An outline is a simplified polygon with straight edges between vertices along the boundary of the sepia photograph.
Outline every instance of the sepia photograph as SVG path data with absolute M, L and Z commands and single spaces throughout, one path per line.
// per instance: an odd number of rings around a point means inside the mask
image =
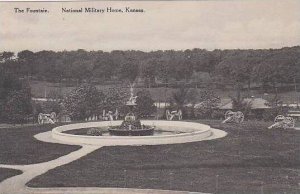
M 300 0 L 236 0 L 162 1 L 156 0 L 128 1 L 0 1 L 0 194 L 300 194 Z

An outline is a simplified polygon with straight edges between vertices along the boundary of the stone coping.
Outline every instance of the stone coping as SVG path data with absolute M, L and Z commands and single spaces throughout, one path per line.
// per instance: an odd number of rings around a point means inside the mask
M 155 145 L 166 144 L 185 143 L 190 142 L 201 141 L 208 137 L 212 135 L 212 130 L 211 132 L 210 126 L 198 123 L 192 122 L 175 121 L 153 120 L 142 120 L 141 123 L 145 125 L 155 126 L 157 128 L 176 132 L 177 131 L 183 132 L 185 133 L 167 135 L 153 136 L 97 136 L 77 135 L 64 133 L 62 132 L 66 131 L 83 128 L 98 127 L 103 127 L 116 126 L 120 125 L 123 121 L 110 121 L 92 122 L 71 124 L 57 127 L 52 130 L 52 137 L 57 140 L 65 142 L 92 145 L 110 146 L 125 145 Z

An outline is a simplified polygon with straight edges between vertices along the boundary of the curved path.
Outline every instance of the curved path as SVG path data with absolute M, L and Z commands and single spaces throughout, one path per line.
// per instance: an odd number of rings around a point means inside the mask
M 17 194 L 26 193 L 40 193 L 39 191 L 35 189 L 31 189 L 25 186 L 25 184 L 35 177 L 42 174 L 46 173 L 49 170 L 65 164 L 67 164 L 84 156 L 96 150 L 102 146 L 92 146 L 84 145 L 82 148 L 69 154 L 53 160 L 47 162 L 35 164 L 25 165 L 0 165 L 1 168 L 8 168 L 17 169 L 22 171 L 24 172 L 20 175 L 15 176 L 5 180 L 4 181 L 0 183 L 0 193 L 2 194 L 6 194 L 19 193 Z M 44 191 L 47 191 L 42 193 L 50 193 L 46 190 Z M 60 192 L 63 193 L 65 192 Z
M 34 178 L 45 173 L 50 170 L 55 168 L 69 163 L 76 160 L 102 147 L 102 146 L 69 143 L 63 142 L 53 139 L 50 132 L 45 132 L 33 136 L 38 140 L 47 142 L 64 144 L 77 145 L 83 146 L 78 150 L 66 155 L 50 161 L 41 163 L 26 165 L 1 165 L 0 163 L 0 168 L 8 168 L 15 169 L 23 171 L 23 173 L 19 175 L 9 178 L 0 183 L 0 193 L 3 194 L 55 194 L 65 194 L 70 193 L 91 194 L 95 193 L 102 194 L 164 194 L 196 194 L 197 192 L 180 191 L 176 191 L 145 189 L 118 188 L 106 188 L 84 187 L 78 187 L 56 188 L 30 188 L 25 185 Z M 206 139 L 207 140 L 223 137 L 226 135 L 226 132 L 216 129 L 212 129 L 214 134 Z

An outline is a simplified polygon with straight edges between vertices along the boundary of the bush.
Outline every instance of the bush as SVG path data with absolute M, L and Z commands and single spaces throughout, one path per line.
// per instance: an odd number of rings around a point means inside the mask
M 217 105 L 217 99 L 215 100 L 210 100 L 204 101 L 200 104 L 195 107 L 194 114 L 195 112 L 195 117 L 198 118 L 203 119 L 207 119 L 212 118 L 212 113 L 214 112 Z
M 195 116 L 196 118 L 207 119 L 212 118 L 212 114 L 215 110 L 220 102 L 220 98 L 217 96 L 213 90 L 204 90 L 200 92 L 200 96 L 202 101 L 200 104 L 196 105 L 194 112 L 195 112 Z
M 218 110 L 214 110 L 211 115 L 212 120 L 213 119 L 216 119 L 221 120 L 219 119 L 224 119 L 224 113 L 225 115 L 224 111 Z
M 279 115 L 284 115 L 288 112 L 287 111 L 284 107 L 276 106 L 278 107 L 274 107 L 266 110 L 265 111 L 263 114 L 263 120 L 266 121 L 273 121 L 276 116 Z
M 205 107 L 197 107 L 199 108 L 195 108 L 194 113 L 196 118 L 201 119 L 206 119 L 211 118 L 212 110 Z
M 32 111 L 32 107 L 30 94 L 25 90 L 20 90 L 22 91 L 15 91 L 10 93 L 8 97 L 8 99 L 4 107 L 5 115 L 4 113 L 5 121 L 6 121 L 10 123 L 22 123 L 26 122 L 29 116 L 31 115 Z
M 141 129 L 142 127 L 140 120 L 130 120 L 126 121 L 127 120 L 123 121 L 120 127 L 122 129 L 129 129 L 129 124 L 131 127 L 131 129 Z
M 91 128 L 87 131 L 87 135 L 94 136 L 102 136 L 103 132 L 103 130 L 99 128 Z

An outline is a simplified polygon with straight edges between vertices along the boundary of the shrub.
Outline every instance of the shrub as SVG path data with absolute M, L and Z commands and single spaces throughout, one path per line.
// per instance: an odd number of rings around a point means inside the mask
M 195 116 L 198 118 L 205 119 L 212 118 L 212 114 L 213 112 L 217 107 L 220 102 L 220 98 L 217 96 L 213 90 L 204 90 L 200 92 L 200 98 L 202 101 L 201 103 L 195 106 Z
M 201 119 L 206 119 L 211 118 L 212 110 L 207 108 L 203 106 L 195 108 L 194 113 L 196 118 Z
M 214 119 L 220 119 L 218 120 L 223 119 L 224 119 L 224 113 L 225 115 L 224 111 L 218 110 L 214 110 L 211 115 L 211 118 Z
M 102 136 L 103 132 L 103 130 L 99 128 L 91 128 L 87 131 L 87 135 L 94 136 Z
M 126 121 L 127 120 L 123 121 L 120 127 L 122 129 L 129 129 L 129 124 L 131 127 L 131 129 L 141 129 L 142 127 L 140 120 L 130 120 Z
M 205 119 L 212 118 L 212 115 L 216 108 L 219 101 L 219 98 L 212 98 L 205 101 L 204 101 L 196 106 L 194 111 L 195 115 L 196 118 Z
M 276 116 L 279 115 L 284 115 L 288 112 L 287 111 L 284 107 L 278 106 L 276 107 L 275 107 L 265 110 L 265 112 L 263 114 L 263 120 L 268 121 L 273 121 Z
M 4 107 L 5 115 L 5 121 L 9 122 L 10 123 L 22 123 L 26 122 L 27 118 L 31 115 L 32 111 L 32 107 L 30 95 L 26 90 L 23 90 L 19 91 L 15 91 L 10 93 L 8 97 L 8 99 Z

